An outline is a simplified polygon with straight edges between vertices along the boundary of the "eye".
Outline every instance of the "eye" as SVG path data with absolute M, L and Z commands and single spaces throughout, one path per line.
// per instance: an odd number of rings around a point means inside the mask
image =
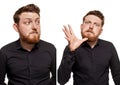
M 92 22 L 88 21 L 83 22 L 86 24 L 90 24 Z
M 27 25 L 31 24 L 32 21 L 26 21 L 23 23 Z
M 100 27 L 100 24 L 96 23 L 93 24 L 97 27 Z
M 37 25 L 40 24 L 40 20 L 36 20 L 35 22 Z

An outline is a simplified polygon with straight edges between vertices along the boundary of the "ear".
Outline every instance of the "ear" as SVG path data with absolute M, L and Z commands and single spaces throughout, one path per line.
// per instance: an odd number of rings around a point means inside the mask
M 101 30 L 99 34 L 99 35 L 103 32 L 103 28 L 101 28 Z
M 83 24 L 81 24 L 80 27 L 81 30 L 83 28 Z
M 18 31 L 18 24 L 14 23 L 13 26 L 13 27 L 17 33 Z

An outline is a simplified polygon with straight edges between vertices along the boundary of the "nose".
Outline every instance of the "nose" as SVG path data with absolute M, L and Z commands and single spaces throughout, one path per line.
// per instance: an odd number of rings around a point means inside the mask
M 34 22 L 33 21 L 32 27 L 33 29 L 37 29 L 37 24 Z
M 93 29 L 94 26 L 95 25 L 91 23 L 89 27 L 91 29 Z

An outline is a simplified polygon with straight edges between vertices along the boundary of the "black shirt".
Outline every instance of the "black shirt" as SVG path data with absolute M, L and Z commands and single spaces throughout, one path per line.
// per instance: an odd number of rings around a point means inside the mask
M 70 52 L 69 48 L 67 46 L 64 52 L 62 61 L 61 62 L 60 66 L 58 70 L 58 82 L 62 85 L 63 85 L 68 81 L 70 77 L 70 73 L 73 72 L 74 85 L 109 85 L 108 79 L 109 81 L 109 74 L 108 76 L 109 70 L 110 67 L 111 69 L 111 70 L 114 82 L 115 82 L 115 85 L 120 85 L 120 62 L 118 56 L 118 55 L 115 48 L 112 43 L 111 43 L 107 41 L 101 40 L 99 39 L 97 44 L 96 44 L 94 48 L 92 48 L 85 42 L 78 48 L 73 52 Z
M 40 42 L 36 44 L 34 48 L 29 52 L 21 47 L 20 42 L 18 39 L 17 41 L 16 41 L 5 46 L 1 49 L 3 56 L 0 56 L 0 85 L 5 85 L 4 81 L 5 75 L 7 72 L 8 81 L 8 85 L 56 85 L 56 48 L 50 43 L 46 42 L 42 40 L 40 40 Z

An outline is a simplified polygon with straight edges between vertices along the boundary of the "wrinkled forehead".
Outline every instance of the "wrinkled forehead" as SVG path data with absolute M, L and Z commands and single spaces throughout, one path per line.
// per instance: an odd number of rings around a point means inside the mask
M 102 21 L 98 16 L 92 15 L 88 15 L 86 16 L 84 21 L 93 21 L 102 23 Z
M 28 18 L 33 19 L 39 19 L 40 17 L 37 13 L 33 12 L 24 12 L 20 14 L 19 17 L 20 19 L 24 19 Z

